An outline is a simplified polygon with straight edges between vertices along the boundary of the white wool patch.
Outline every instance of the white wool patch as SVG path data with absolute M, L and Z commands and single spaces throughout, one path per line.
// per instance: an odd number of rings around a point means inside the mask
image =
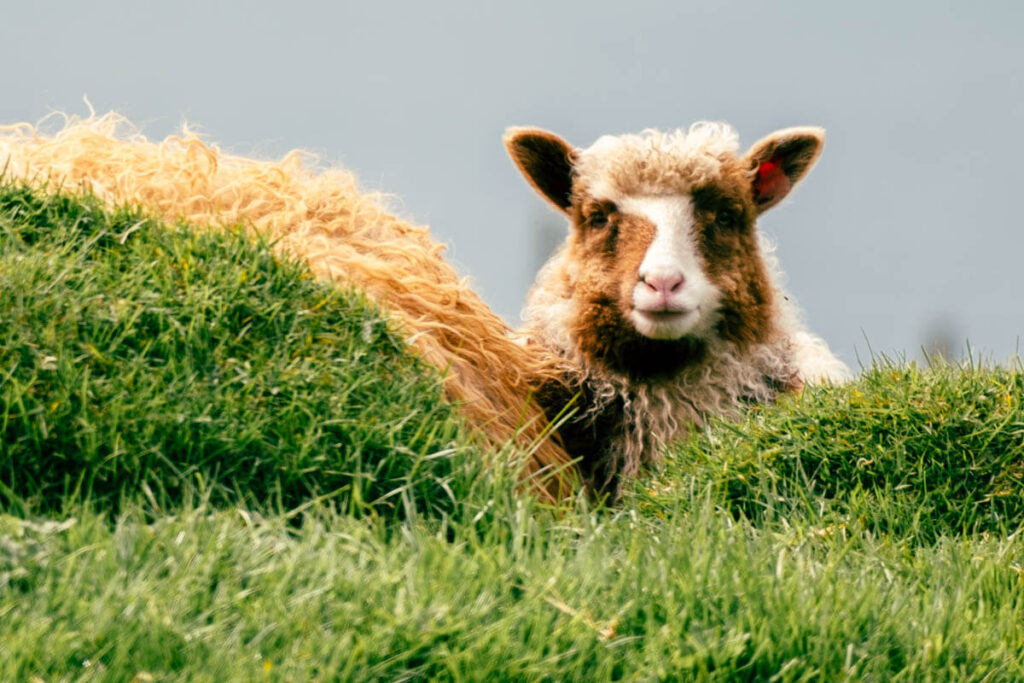
M 762 258 L 776 293 L 773 322 L 787 348 L 790 362 L 799 378 L 808 384 L 832 383 L 841 384 L 850 381 L 853 376 L 848 366 L 836 357 L 823 339 L 807 330 L 800 307 L 794 297 L 784 290 L 785 277 L 776 254 L 776 245 L 763 233 L 758 233 L 759 243 Z
M 695 225 L 692 201 L 688 196 L 664 195 L 639 197 L 621 197 L 616 201 L 621 211 L 642 216 L 655 225 L 655 236 L 639 268 L 639 280 L 632 291 L 633 305 L 629 317 L 639 333 L 654 339 L 677 339 L 687 335 L 705 337 L 715 319 L 720 293 L 707 276 L 698 250 L 694 233 Z M 680 283 L 671 289 L 672 282 Z
M 573 296 L 573 287 L 575 279 L 575 265 L 569 255 L 567 245 L 563 243 L 540 270 L 528 295 L 527 303 L 521 312 L 526 334 L 554 349 L 560 355 L 568 358 L 576 343 L 571 332 L 572 323 L 577 315 L 577 306 Z

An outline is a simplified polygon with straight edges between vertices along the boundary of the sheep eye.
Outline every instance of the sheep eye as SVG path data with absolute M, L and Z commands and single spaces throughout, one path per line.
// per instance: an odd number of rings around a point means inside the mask
M 738 226 L 740 218 L 738 212 L 730 208 L 724 208 L 717 211 L 715 217 L 715 221 L 721 228 L 734 228 Z
M 605 227 L 609 223 L 610 215 L 615 209 L 614 205 L 603 203 L 590 207 L 586 214 L 586 222 L 590 227 L 599 229 Z

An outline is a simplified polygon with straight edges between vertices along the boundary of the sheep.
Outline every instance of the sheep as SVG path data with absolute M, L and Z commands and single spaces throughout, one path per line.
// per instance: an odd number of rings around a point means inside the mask
M 361 193 L 352 174 L 342 169 L 315 169 L 315 159 L 301 152 L 291 152 L 279 161 L 261 161 L 227 154 L 186 129 L 159 142 L 149 141 L 123 117 L 112 113 L 83 119 L 65 117 L 58 131 L 48 135 L 29 123 L 0 127 L 0 165 L 10 177 L 26 179 L 44 191 L 59 187 L 84 187 L 112 204 L 133 203 L 168 221 L 184 220 L 197 227 L 242 225 L 270 241 L 276 250 L 305 260 L 315 276 L 362 288 L 394 316 L 414 350 L 444 374 L 446 396 L 461 406 L 469 424 L 490 449 L 499 451 L 513 442 L 526 457 L 525 474 L 540 497 L 551 500 L 567 496 L 575 487 L 576 474 L 562 445 L 548 437 L 549 426 L 534 396 L 538 387 L 560 377 L 562 370 L 545 348 L 521 343 L 510 328 L 480 298 L 442 257 L 444 247 L 433 240 L 426 228 L 413 225 L 384 210 L 381 196 Z
M 587 149 L 577 149 L 553 133 L 534 128 L 511 128 L 505 135 L 506 150 L 529 184 L 569 220 L 569 236 L 540 271 L 523 312 L 525 337 L 563 359 L 563 378 L 543 384 L 538 397 L 551 415 L 577 394 L 579 411 L 558 430 L 569 454 L 581 457 L 583 473 L 592 489 L 616 496 L 623 478 L 634 476 L 643 465 L 657 461 L 665 443 L 712 416 L 734 414 L 750 402 L 765 402 L 808 383 L 845 381 L 851 374 L 821 339 L 806 331 L 793 300 L 779 287 L 780 272 L 773 253 L 756 228 L 758 215 L 778 204 L 815 164 L 824 142 L 824 130 L 808 127 L 783 129 L 767 136 L 740 157 L 737 133 L 725 123 L 699 122 L 685 130 L 602 137 Z

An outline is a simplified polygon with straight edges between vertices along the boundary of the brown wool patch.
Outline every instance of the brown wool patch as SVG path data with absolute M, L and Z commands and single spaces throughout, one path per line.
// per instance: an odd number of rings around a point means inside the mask
M 656 382 L 670 379 L 686 368 L 702 360 L 704 356 L 705 345 L 702 340 L 689 337 L 672 340 L 657 340 L 643 336 L 617 311 L 601 302 L 594 302 L 583 311 L 580 317 L 578 333 L 581 350 L 595 363 L 635 381 Z
M 541 386 L 536 395 L 536 400 L 545 410 L 550 419 L 554 420 L 570 403 L 575 410 L 559 424 L 557 435 L 558 441 L 566 451 L 579 459 L 578 468 L 587 487 L 599 497 L 604 494 L 614 495 L 617 490 L 620 464 L 608 446 L 621 440 L 626 430 L 625 416 L 621 397 L 617 397 L 596 413 L 589 408 L 597 402 L 592 389 L 587 383 L 579 383 L 576 378 L 566 377 L 564 381 L 550 381 Z
M 706 274 L 722 294 L 719 309 L 720 318 L 716 329 L 720 336 L 743 347 L 767 341 L 772 334 L 773 289 L 760 252 L 755 225 L 757 210 L 751 193 L 750 174 L 737 160 L 728 160 L 722 163 L 722 174 L 715 183 L 696 188 L 693 193 L 698 244 L 704 258 Z

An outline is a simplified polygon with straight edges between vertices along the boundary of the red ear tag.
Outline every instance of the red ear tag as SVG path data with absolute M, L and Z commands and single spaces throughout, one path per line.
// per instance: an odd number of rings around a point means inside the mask
M 760 164 L 757 171 L 758 178 L 763 181 L 768 179 L 776 173 L 780 171 L 780 163 L 773 161 L 767 161 Z
M 774 159 L 762 163 L 758 166 L 754 183 L 755 200 L 760 204 L 772 203 L 787 194 L 790 188 L 790 183 L 782 168 L 780 161 Z

